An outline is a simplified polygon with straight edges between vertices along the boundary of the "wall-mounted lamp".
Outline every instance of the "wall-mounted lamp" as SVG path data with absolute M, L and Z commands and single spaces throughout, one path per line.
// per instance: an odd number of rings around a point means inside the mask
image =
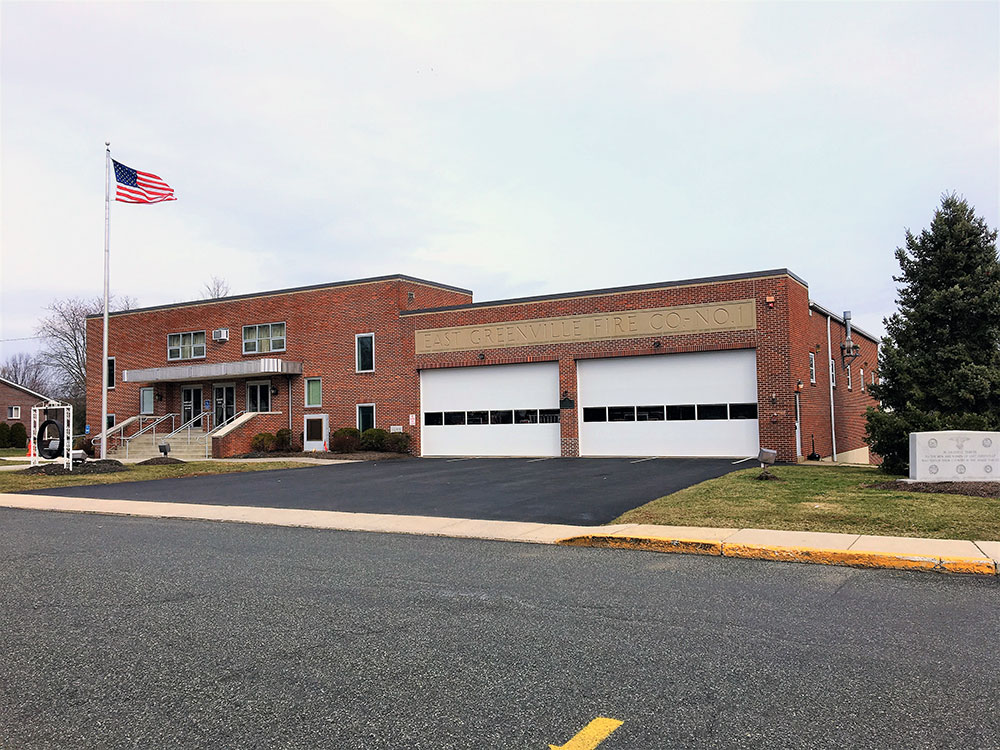
M 803 380 L 799 379 L 796 384 L 796 391 L 802 391 L 804 385 Z
M 155 400 L 160 402 L 163 401 L 164 397 L 162 393 L 158 392 L 157 391 L 154 395 Z
M 842 363 L 845 370 L 849 366 L 850 362 L 860 355 L 860 347 L 853 343 L 851 335 L 852 331 L 851 322 L 851 311 L 845 311 L 843 316 L 846 330 L 845 342 L 841 344 Z
M 481 352 L 477 355 L 477 357 L 480 361 L 485 360 L 485 353 Z
M 660 341 L 655 341 L 653 344 L 653 348 L 657 349 L 662 347 L 662 342 Z
M 766 304 L 769 309 L 773 309 L 775 306 L 776 300 L 774 296 L 768 295 L 765 299 Z
M 277 387 L 276 386 L 272 386 L 270 390 L 271 395 L 273 396 L 277 396 L 279 391 Z

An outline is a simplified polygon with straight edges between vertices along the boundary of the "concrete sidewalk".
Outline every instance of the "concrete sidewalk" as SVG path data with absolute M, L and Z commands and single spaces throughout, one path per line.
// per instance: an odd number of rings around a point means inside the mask
M 968 541 L 771 530 L 620 524 L 594 527 L 535 523 L 291 509 L 98 499 L 37 495 L 0 494 L 0 507 L 48 511 L 75 512 L 161 518 L 224 521 L 337 530 L 412 534 L 518 542 L 646 550 L 650 551 L 864 567 L 997 575 L 1000 567 L 1000 541 Z

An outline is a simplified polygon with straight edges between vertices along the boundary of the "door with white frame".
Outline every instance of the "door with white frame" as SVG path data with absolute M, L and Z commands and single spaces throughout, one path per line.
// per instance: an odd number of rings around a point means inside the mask
M 309 414 L 304 416 L 303 443 L 303 451 L 322 451 L 326 449 L 328 438 L 328 414 Z

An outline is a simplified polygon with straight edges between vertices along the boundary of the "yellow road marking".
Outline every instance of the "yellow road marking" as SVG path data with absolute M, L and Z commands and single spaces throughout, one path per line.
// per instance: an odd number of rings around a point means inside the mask
M 612 733 L 624 723 L 615 719 L 604 717 L 598 717 L 593 720 L 575 736 L 563 746 L 549 745 L 550 750 L 593 750 Z

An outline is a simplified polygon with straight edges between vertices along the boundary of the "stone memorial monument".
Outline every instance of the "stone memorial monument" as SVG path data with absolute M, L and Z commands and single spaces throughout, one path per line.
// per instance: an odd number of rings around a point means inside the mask
M 909 433 L 909 477 L 911 481 L 933 482 L 938 481 L 1000 481 L 1000 432 L 958 431 L 949 431 Z

